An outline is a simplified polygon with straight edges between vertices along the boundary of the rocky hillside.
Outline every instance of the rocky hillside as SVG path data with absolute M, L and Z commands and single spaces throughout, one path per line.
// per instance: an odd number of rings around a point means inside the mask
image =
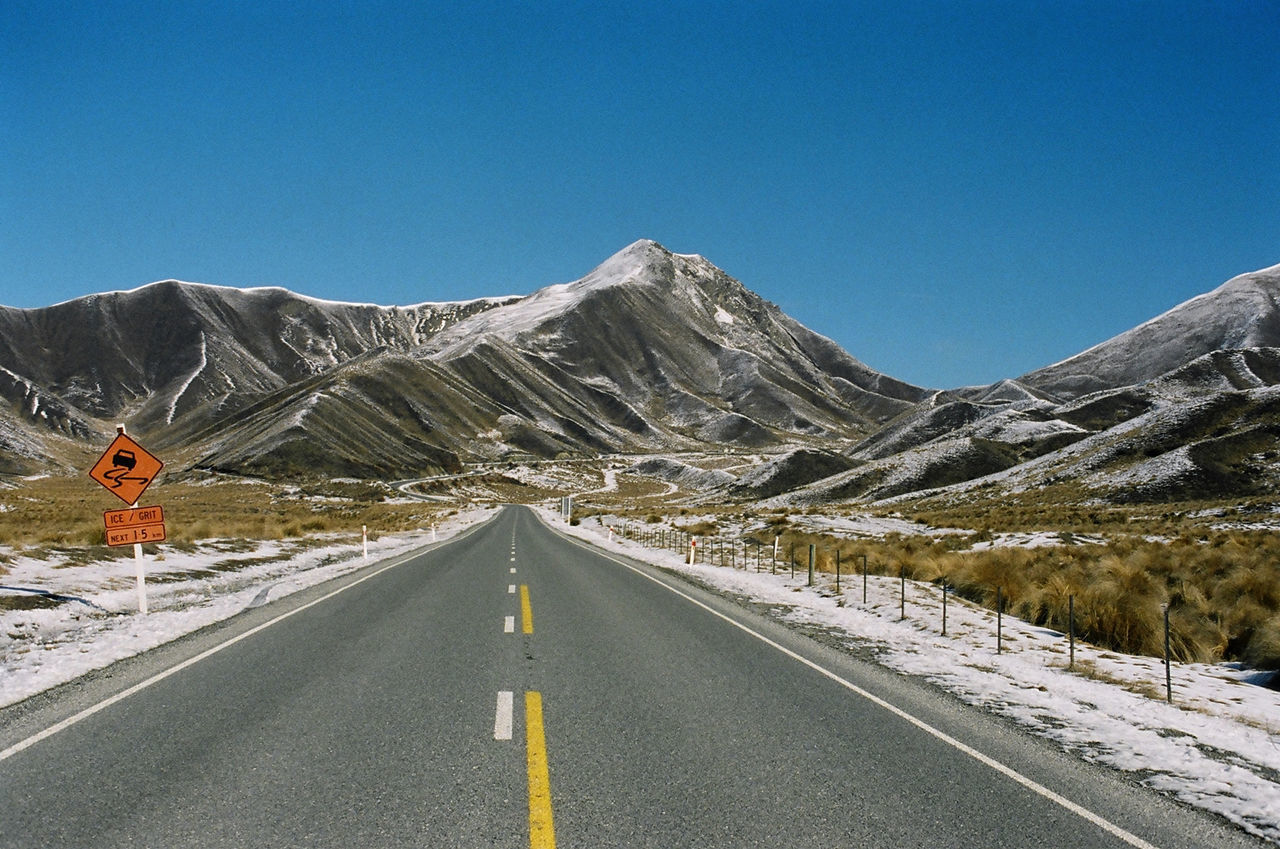
M 527 297 L 401 307 L 323 303 L 278 289 L 240 290 L 167 281 L 129 292 L 98 295 L 39 310 L 0 309 L 0 390 L 29 445 L 30 466 L 40 464 L 40 442 L 53 434 L 91 442 L 120 420 L 158 449 L 180 447 L 201 466 L 259 474 L 322 474 L 402 476 L 456 468 L 461 461 L 499 458 L 517 453 L 541 456 L 731 445 L 769 448 L 799 441 L 847 442 L 861 438 L 929 393 L 870 370 L 830 341 L 804 328 L 701 257 L 675 255 L 651 241 L 632 244 L 578 281 L 547 287 Z
M 1070 400 L 1090 393 L 1145 383 L 1175 370 L 1196 359 L 1215 352 L 1280 346 L 1280 265 L 1233 278 L 1212 291 L 1192 299 L 1139 326 L 1061 362 L 1024 375 L 1019 382 L 1059 400 Z
M 707 482 L 716 499 L 819 503 L 906 497 L 1004 497 L 1056 487 L 1071 498 L 1163 500 L 1273 493 L 1280 487 L 1280 266 L 1242 276 L 1066 361 L 988 386 L 936 392 L 915 387 L 869 369 L 831 341 L 805 328 L 700 256 L 673 254 L 655 242 L 639 240 L 577 280 L 516 297 L 398 307 L 322 302 L 278 289 L 242 290 L 169 281 L 34 310 L 0 309 L 0 475 L 77 469 L 120 422 L 170 461 L 169 474 L 196 467 L 275 477 L 327 476 L 401 478 L 458 470 L 464 463 L 515 458 L 738 449 L 772 456 L 745 478 Z

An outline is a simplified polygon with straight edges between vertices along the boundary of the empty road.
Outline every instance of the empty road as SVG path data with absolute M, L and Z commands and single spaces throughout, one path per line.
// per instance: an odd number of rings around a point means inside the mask
M 740 847 L 1153 847 L 1179 849 L 1262 846 L 1231 828 L 1075 760 L 921 684 L 829 649 L 720 597 L 560 535 L 524 508 L 506 508 L 493 520 L 453 540 L 300 593 L 0 713 L 0 847 Z

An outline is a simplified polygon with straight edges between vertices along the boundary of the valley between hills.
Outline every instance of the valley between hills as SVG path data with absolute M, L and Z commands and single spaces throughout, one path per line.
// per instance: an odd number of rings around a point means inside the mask
M 828 338 L 815 334 L 700 256 L 677 254 L 641 239 L 577 280 L 518 297 L 394 307 L 318 301 L 280 289 L 239 289 L 169 281 L 32 310 L 0 308 L 0 541 L 9 560 L 27 550 L 90 549 L 102 556 L 101 492 L 82 476 L 120 423 L 166 461 L 154 495 L 164 500 L 171 546 L 215 538 L 299 538 L 365 526 L 386 533 L 424 525 L 432 515 L 478 503 L 544 503 L 576 495 L 578 516 L 609 514 L 692 535 L 818 549 L 818 570 L 830 570 L 835 556 L 866 557 L 874 569 L 952 586 L 976 603 L 1001 606 L 1034 623 L 1065 629 L 1068 603 L 1090 597 L 1081 636 L 1119 651 L 1162 652 L 1161 612 L 1167 603 L 1175 624 L 1174 657 L 1280 669 L 1280 580 L 1276 542 L 1280 511 L 1280 266 L 1241 276 L 1072 358 L 989 386 L 929 390 L 874 372 Z M 858 516 L 885 519 L 884 532 L 841 531 Z

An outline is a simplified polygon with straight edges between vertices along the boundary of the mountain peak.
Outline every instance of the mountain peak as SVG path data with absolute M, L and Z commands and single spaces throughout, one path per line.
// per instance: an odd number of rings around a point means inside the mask
M 670 268 L 675 255 L 657 242 L 649 239 L 639 239 L 611 256 L 591 271 L 586 276 L 575 282 L 585 288 L 593 288 L 600 285 L 611 285 L 635 279 L 652 277 L 654 271 L 662 272 Z
M 714 265 L 698 254 L 676 254 L 652 239 L 639 239 L 611 256 L 574 284 L 593 288 L 600 285 L 610 285 L 635 280 L 650 282 L 671 281 L 678 271 L 683 271 L 686 275 L 707 274 L 719 271 Z

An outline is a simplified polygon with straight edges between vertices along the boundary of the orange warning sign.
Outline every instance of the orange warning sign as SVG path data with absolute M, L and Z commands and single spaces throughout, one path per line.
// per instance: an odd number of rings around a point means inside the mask
M 124 545 L 146 543 L 156 543 L 165 541 L 165 525 L 161 523 L 122 527 L 107 526 L 106 531 L 106 542 L 108 546 Z
M 152 506 L 108 511 L 104 512 L 105 527 L 109 530 L 164 523 L 163 508 L 159 506 Z
M 163 467 L 163 463 L 126 435 L 121 432 L 89 472 L 89 476 L 98 482 L 126 503 L 134 504 Z

